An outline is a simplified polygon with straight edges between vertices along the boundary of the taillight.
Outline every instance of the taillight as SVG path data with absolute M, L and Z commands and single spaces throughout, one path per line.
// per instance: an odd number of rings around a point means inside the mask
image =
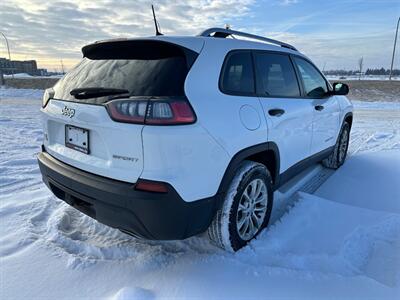
M 149 103 L 145 123 L 157 125 L 162 124 L 166 125 L 169 124 L 189 124 L 195 122 L 195 117 L 191 107 L 186 100 L 171 100 L 167 102 L 162 101 L 158 101 L 150 100 Z
M 190 124 L 196 121 L 195 115 L 190 105 L 186 99 L 160 100 L 161 99 L 144 100 L 122 99 L 124 100 L 117 99 L 106 104 L 110 115 L 113 120 L 120 122 L 154 125 L 177 125 Z
M 147 107 L 147 100 L 116 100 L 111 102 L 107 103 L 107 107 L 110 115 L 112 119 L 116 121 L 121 122 L 140 124 L 144 124 Z

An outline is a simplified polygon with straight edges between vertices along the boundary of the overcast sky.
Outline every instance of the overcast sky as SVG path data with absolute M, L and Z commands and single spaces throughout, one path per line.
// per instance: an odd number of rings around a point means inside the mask
M 233 28 L 280 39 L 293 44 L 312 59 L 322 68 L 329 69 L 343 68 L 348 69 L 355 69 L 359 58 L 363 56 L 366 67 L 385 67 L 389 69 L 397 19 L 400 15 L 400 0 L 264 0 L 259 1 L 251 0 L 178 0 L 174 1 L 120 0 L 65 0 L 55 1 L 33 0 L 0 0 L 0 29 L 9 39 L 12 59 L 36 59 L 41 67 L 46 67 L 51 70 L 60 69 L 60 59 L 68 69 L 81 59 L 81 47 L 96 40 L 108 38 L 147 36 L 155 34 L 150 5 L 153 1 L 157 11 L 158 20 L 164 33 L 168 35 L 195 34 L 206 28 L 230 24 Z M 6 57 L 6 49 L 4 41 L 0 40 L 0 57 Z M 400 69 L 400 44 L 396 57 L 396 67 Z

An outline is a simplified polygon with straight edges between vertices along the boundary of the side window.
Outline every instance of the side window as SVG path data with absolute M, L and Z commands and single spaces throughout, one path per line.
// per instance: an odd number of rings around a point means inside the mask
M 293 66 L 290 60 L 289 56 L 280 54 L 262 53 L 256 53 L 256 65 L 258 77 L 262 85 L 261 89 L 264 95 L 268 96 L 287 97 L 300 97 L 300 90 Z
M 309 97 L 316 98 L 320 98 L 324 96 L 328 91 L 327 84 L 325 80 L 315 67 L 311 64 L 305 60 L 297 57 L 294 58 L 295 62 L 298 68 L 303 81 L 306 94 Z
M 223 69 L 221 85 L 221 91 L 228 93 L 247 94 L 251 94 L 255 93 L 255 86 L 253 66 L 251 54 L 250 52 L 234 52 L 228 56 Z

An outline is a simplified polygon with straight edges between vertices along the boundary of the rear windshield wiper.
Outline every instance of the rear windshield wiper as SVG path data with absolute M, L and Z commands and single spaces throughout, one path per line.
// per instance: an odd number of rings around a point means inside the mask
M 73 96 L 77 99 L 85 99 L 101 97 L 124 94 L 129 94 L 129 91 L 125 89 L 108 88 L 98 87 L 92 87 L 88 88 L 78 88 L 71 90 L 70 94 Z

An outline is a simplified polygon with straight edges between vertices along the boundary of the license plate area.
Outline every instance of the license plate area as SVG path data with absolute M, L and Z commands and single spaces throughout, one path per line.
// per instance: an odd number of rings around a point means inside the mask
M 65 125 L 65 143 L 66 147 L 79 151 L 86 154 L 89 154 L 89 130 L 82 128 L 70 125 Z

